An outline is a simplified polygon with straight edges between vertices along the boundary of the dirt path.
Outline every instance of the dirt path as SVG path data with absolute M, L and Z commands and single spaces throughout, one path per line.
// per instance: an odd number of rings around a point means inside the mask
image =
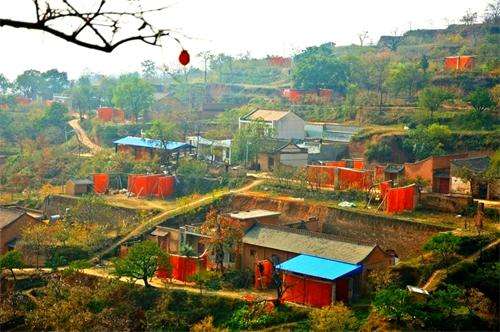
M 69 125 L 73 128 L 78 139 L 78 140 L 90 150 L 91 154 L 94 154 L 103 149 L 98 145 L 91 141 L 89 137 L 87 135 L 84 129 L 80 126 L 79 119 L 73 119 L 68 122 Z
M 457 266 L 464 261 L 468 261 L 472 262 L 476 260 L 480 256 L 481 252 L 489 249 L 499 244 L 500 243 L 500 238 L 485 247 L 473 254 L 465 258 L 459 262 L 451 266 L 447 269 L 441 269 L 434 271 L 434 272 L 423 287 L 424 290 L 431 291 L 435 290 L 444 279 L 447 275 L 448 271 L 452 269 Z
M 144 222 L 124 237 L 95 255 L 94 260 L 98 260 L 107 254 L 108 254 L 127 241 L 144 233 L 152 229 L 156 226 L 168 219 L 176 216 L 195 208 L 210 204 L 216 200 L 230 194 L 235 194 L 247 191 L 254 187 L 259 185 L 265 181 L 261 179 L 256 179 L 246 186 L 233 190 L 221 191 L 209 194 L 182 206 L 179 206 L 161 213 Z

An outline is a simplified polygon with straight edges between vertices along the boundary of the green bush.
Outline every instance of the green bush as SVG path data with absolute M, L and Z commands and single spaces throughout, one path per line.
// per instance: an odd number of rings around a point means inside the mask
M 225 271 L 222 277 L 223 279 L 223 283 L 225 288 L 235 289 L 250 288 L 252 281 L 252 272 L 248 269 L 244 270 L 240 270 L 234 269 L 236 270 L 231 270 Z
M 282 306 L 273 309 L 270 303 L 255 303 L 257 304 L 245 305 L 234 312 L 227 324 L 228 328 L 239 330 L 258 329 L 274 325 L 298 321 L 307 318 L 307 312 L 294 309 L 287 306 Z

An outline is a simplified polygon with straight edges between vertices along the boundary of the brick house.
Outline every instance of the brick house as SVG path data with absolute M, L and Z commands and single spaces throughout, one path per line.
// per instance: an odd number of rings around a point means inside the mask
M 29 226 L 39 222 L 39 220 L 30 215 L 24 211 L 14 209 L 2 208 L 0 206 L 0 254 L 5 254 L 7 251 L 15 249 L 16 243 L 20 236 L 22 229 Z
M 308 150 L 300 147 L 290 141 L 276 141 L 269 144 L 270 146 L 264 152 L 260 152 L 257 157 L 257 162 L 261 170 L 266 171 L 272 171 L 281 165 L 295 167 L 305 167 L 308 163 Z
M 378 245 L 362 245 L 339 240 L 334 236 L 322 233 L 317 233 L 306 230 L 274 225 L 265 225 L 257 223 L 248 229 L 242 239 L 240 267 L 244 269 L 249 269 L 255 272 L 257 261 L 269 260 L 280 269 L 284 270 L 291 278 L 304 277 L 311 279 L 323 279 L 311 273 L 306 273 L 305 269 L 314 270 L 313 265 L 317 263 L 327 265 L 342 265 L 350 270 L 344 274 L 336 275 L 334 279 L 323 280 L 337 288 L 338 300 L 335 296 L 331 300 L 337 300 L 348 301 L 359 294 L 365 287 L 365 282 L 368 274 L 372 271 L 386 268 L 394 264 L 395 256 L 382 250 Z M 297 265 L 304 267 L 299 270 L 287 268 L 287 263 L 295 259 L 305 261 Z M 321 262 L 315 262 L 308 266 L 303 266 L 311 258 L 297 258 L 302 256 L 316 257 L 315 261 L 319 258 Z

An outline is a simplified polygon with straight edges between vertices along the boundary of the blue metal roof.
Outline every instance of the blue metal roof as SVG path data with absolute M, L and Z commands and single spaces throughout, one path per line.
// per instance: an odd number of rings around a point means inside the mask
M 176 150 L 180 148 L 186 148 L 190 146 L 190 145 L 184 142 L 179 142 L 171 141 L 167 142 L 165 147 L 160 140 L 144 138 L 131 136 L 127 136 L 127 137 L 117 140 L 112 143 L 120 145 L 125 145 L 149 148 L 158 149 L 164 149 L 172 151 L 172 150 Z
M 276 266 L 278 270 L 286 271 L 333 281 L 341 277 L 357 274 L 362 272 L 362 266 L 318 257 L 309 255 L 302 254 L 291 259 Z

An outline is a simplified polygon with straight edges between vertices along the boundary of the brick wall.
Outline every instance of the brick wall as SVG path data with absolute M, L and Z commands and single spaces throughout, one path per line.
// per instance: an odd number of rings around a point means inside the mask
M 257 208 L 277 211 L 281 212 L 280 220 L 284 223 L 290 223 L 302 220 L 307 220 L 311 217 L 317 217 L 324 233 L 336 235 L 339 239 L 368 245 L 379 244 L 383 250 L 394 249 L 400 258 L 413 257 L 421 253 L 421 247 L 427 240 L 438 232 L 448 230 L 448 228 L 420 223 L 392 216 L 385 216 L 377 215 L 335 207 L 330 207 L 302 202 L 282 200 L 274 198 L 260 197 L 245 195 L 235 195 L 230 203 L 231 209 L 238 210 L 253 209 Z
M 19 237 L 22 231 L 22 229 L 29 226 L 39 222 L 39 221 L 32 217 L 26 214 L 24 214 L 18 219 L 0 230 L 0 254 L 5 254 L 8 250 L 7 244 L 11 241 Z

